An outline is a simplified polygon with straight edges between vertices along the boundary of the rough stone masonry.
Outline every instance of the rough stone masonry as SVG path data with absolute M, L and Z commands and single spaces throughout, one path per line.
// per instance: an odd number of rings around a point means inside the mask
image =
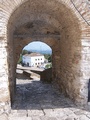
M 83 104 L 81 105 L 85 105 L 87 104 L 88 96 L 88 84 L 90 76 L 90 1 L 88 0 L 0 0 L 0 112 L 6 111 L 7 113 L 11 108 L 11 103 L 13 102 L 15 90 L 16 82 L 16 69 L 17 61 L 19 57 L 20 53 L 24 46 L 33 41 L 40 41 L 44 42 L 50 46 L 52 48 L 53 52 L 52 63 L 53 63 L 52 74 L 53 84 L 57 84 L 61 92 L 62 92 L 67 95 L 76 103 Z

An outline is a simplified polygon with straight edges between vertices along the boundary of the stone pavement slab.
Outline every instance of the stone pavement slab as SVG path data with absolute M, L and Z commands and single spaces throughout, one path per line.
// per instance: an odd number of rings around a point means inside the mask
M 32 120 L 32 118 L 30 117 L 10 117 L 9 120 Z
M 44 115 L 44 114 L 42 110 L 36 110 L 38 109 L 34 110 L 28 110 L 28 116 L 39 116 L 37 115 L 42 116 Z
M 32 120 L 41 120 L 39 116 L 32 116 Z
M 0 114 L 0 120 L 8 120 L 8 118 L 6 114 L 2 114 L 1 116 Z
M 58 120 L 56 119 L 58 118 L 54 117 L 43 116 L 39 118 L 41 118 L 41 120 Z
M 8 119 L 7 118 L 7 116 L 1 116 L 1 118 L 0 120 L 86 120 L 90 120 L 90 111 L 87 109 L 83 107 L 76 106 L 69 98 L 67 98 L 60 93 L 59 91 L 52 87 L 52 84 L 42 83 L 41 81 L 37 80 L 26 80 L 24 83 L 23 80 L 19 80 L 18 84 L 16 85 L 18 86 L 16 91 L 16 95 L 14 103 L 13 103 L 11 112 L 8 117 Z
M 80 115 L 79 118 L 79 120 L 90 120 L 90 118 L 86 117 L 86 115 Z

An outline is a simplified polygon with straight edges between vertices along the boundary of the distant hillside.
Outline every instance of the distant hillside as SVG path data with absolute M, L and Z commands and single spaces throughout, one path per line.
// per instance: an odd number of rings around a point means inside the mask
M 43 54 L 52 54 L 52 51 L 48 50 L 41 51 L 37 50 L 33 50 L 28 52 L 37 52 Z
M 44 54 L 52 54 L 52 50 L 50 46 L 47 45 L 47 44 L 40 41 L 34 41 L 36 42 L 32 42 L 28 44 L 28 45 L 24 47 L 24 51 L 25 50 L 32 52 L 38 52 Z

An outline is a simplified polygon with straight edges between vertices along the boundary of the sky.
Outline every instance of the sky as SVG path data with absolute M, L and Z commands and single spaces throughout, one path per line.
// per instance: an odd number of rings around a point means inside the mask
M 31 51 L 35 50 L 33 51 L 50 51 L 51 53 L 52 49 L 45 43 L 41 42 L 37 41 L 39 42 L 35 41 L 37 42 L 32 42 L 28 44 L 28 45 L 23 48 L 26 50 Z

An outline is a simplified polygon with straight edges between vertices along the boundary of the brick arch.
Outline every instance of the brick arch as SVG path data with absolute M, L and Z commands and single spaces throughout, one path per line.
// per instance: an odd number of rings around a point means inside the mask
M 4 71 L 0 72 L 6 77 L 1 77 L 2 79 L 2 83 L 6 82 L 5 83 L 7 87 L 5 89 L 5 93 L 1 95 L 1 103 L 4 103 L 2 108 L 8 109 L 9 108 L 5 108 L 5 103 L 9 107 L 11 103 L 10 98 L 10 93 L 12 98 L 13 98 L 15 85 L 15 63 L 16 65 L 15 58 L 15 54 L 17 48 L 16 45 L 20 45 L 19 40 L 25 41 L 21 43 L 23 46 L 32 40 L 34 41 L 36 38 L 33 39 L 31 38 L 21 38 L 16 40 L 14 39 L 15 31 L 19 29 L 20 27 L 29 22 L 32 22 L 36 20 L 40 21 L 44 21 L 49 27 L 48 28 L 50 33 L 54 33 L 55 36 L 55 30 L 57 30 L 60 36 L 58 39 L 48 38 L 49 39 L 43 38 L 45 43 L 49 43 L 47 44 L 52 45 L 54 50 L 53 57 L 54 68 L 53 73 L 54 82 L 58 84 L 61 91 L 66 94 L 72 99 L 77 102 L 81 102 L 83 104 L 87 104 L 87 86 L 89 75 L 89 68 L 82 65 L 86 62 L 89 63 L 88 58 L 90 57 L 86 54 L 89 52 L 88 46 L 89 47 L 89 35 L 90 28 L 83 18 L 81 16 L 79 12 L 75 7 L 74 2 L 76 1 L 60 0 L 51 0 L 53 1 L 45 0 L 15 0 L 17 1 L 12 0 L 12 2 L 8 0 L 8 2 L 1 2 L 1 12 L 0 14 L 2 18 L 2 23 L 0 38 L 1 39 L 0 46 L 2 47 L 2 51 L 1 52 L 5 53 L 4 58 L 2 57 L 1 58 L 3 61 L 1 68 L 2 69 L 4 65 Z M 44 31 L 42 32 L 45 36 L 46 35 L 45 30 L 45 26 L 43 27 Z M 8 86 L 10 86 L 11 91 L 9 91 Z M 4 87 L 0 89 L 3 91 Z M 78 2 L 79 7 L 78 8 L 81 6 Z M 83 69 L 85 68 L 86 70 Z
M 55 1 L 54 1 L 50 3 L 49 2 L 48 0 L 45 5 L 44 1 L 34 1 L 30 0 L 32 1 L 28 1 L 15 10 L 15 11 L 11 16 L 9 22 L 8 29 L 10 33 L 10 38 L 12 34 L 12 38 L 7 41 L 13 45 L 9 46 L 13 51 L 8 53 L 12 54 L 9 56 L 12 56 L 13 54 L 12 60 L 14 63 L 12 61 L 11 66 L 10 78 L 12 82 L 10 83 L 12 93 L 11 96 L 13 99 L 14 91 L 13 89 L 12 91 L 12 86 L 16 85 L 15 84 L 13 79 L 15 78 L 15 71 L 16 61 L 15 60 L 20 53 L 21 52 L 17 52 L 22 49 L 22 45 L 23 46 L 29 42 L 30 42 L 34 35 L 38 35 L 42 36 L 43 34 L 43 38 L 45 42 L 50 44 L 51 47 L 53 43 L 55 45 L 53 48 L 53 63 L 54 65 L 53 70 L 54 76 L 53 76 L 56 83 L 58 82 L 60 89 L 74 99 L 76 99 L 76 95 L 79 90 L 79 87 L 77 90 L 74 85 L 74 80 L 72 80 L 72 83 L 70 86 L 70 82 L 72 78 L 69 75 L 70 71 L 73 75 L 76 70 L 77 72 L 77 68 L 72 72 L 72 68 L 70 67 L 74 64 L 76 64 L 76 59 L 78 58 L 73 58 L 75 53 L 78 57 L 80 53 L 77 53 L 77 47 L 80 47 L 80 37 L 81 33 L 79 25 L 79 21 L 77 17 L 75 17 L 71 10 L 68 8 L 62 3 L 61 2 L 58 7 L 58 2 L 57 1 L 55 5 Z M 68 78 L 64 77 L 64 71 L 68 73 L 66 74 L 69 76 L 68 81 L 67 87 L 66 87 L 62 80 L 63 78 L 66 83 L 67 79 Z M 48 34 L 51 36 L 59 35 L 59 38 L 57 39 L 52 37 L 47 39 L 44 36 L 48 36 Z M 22 35 L 20 40 L 18 38 L 14 40 L 13 36 L 16 35 L 16 36 L 21 35 Z M 23 38 L 22 36 L 24 35 L 28 35 L 28 34 L 32 35 L 28 38 L 27 36 Z M 33 39 L 41 39 L 40 37 L 36 37 Z M 72 89 L 73 93 L 70 92 L 70 89 Z M 65 58 L 67 58 L 67 61 L 64 61 Z M 73 83 L 74 88 L 71 88 Z M 57 24 L 54 23 L 57 21 Z M 70 54 L 70 56 L 67 55 Z M 58 65 L 56 63 L 57 61 Z M 60 57 L 61 54 L 61 59 Z M 78 60 L 78 62 L 77 65 L 79 62 Z M 43 5 L 43 9 L 42 7 Z M 72 27 L 71 25 L 72 23 Z M 14 45 L 13 43 L 14 41 Z M 67 45 L 68 43 L 68 47 Z M 16 53 L 16 57 L 15 55 Z M 65 65 L 65 69 L 64 67 Z
M 72 3 L 75 8 L 81 16 L 82 18 L 86 23 L 86 24 L 90 26 L 90 20 L 89 22 L 90 16 L 90 11 L 89 7 L 90 5 L 90 1 L 89 0 L 85 1 L 87 0 L 82 1 L 84 2 L 76 0 L 71 0 Z

